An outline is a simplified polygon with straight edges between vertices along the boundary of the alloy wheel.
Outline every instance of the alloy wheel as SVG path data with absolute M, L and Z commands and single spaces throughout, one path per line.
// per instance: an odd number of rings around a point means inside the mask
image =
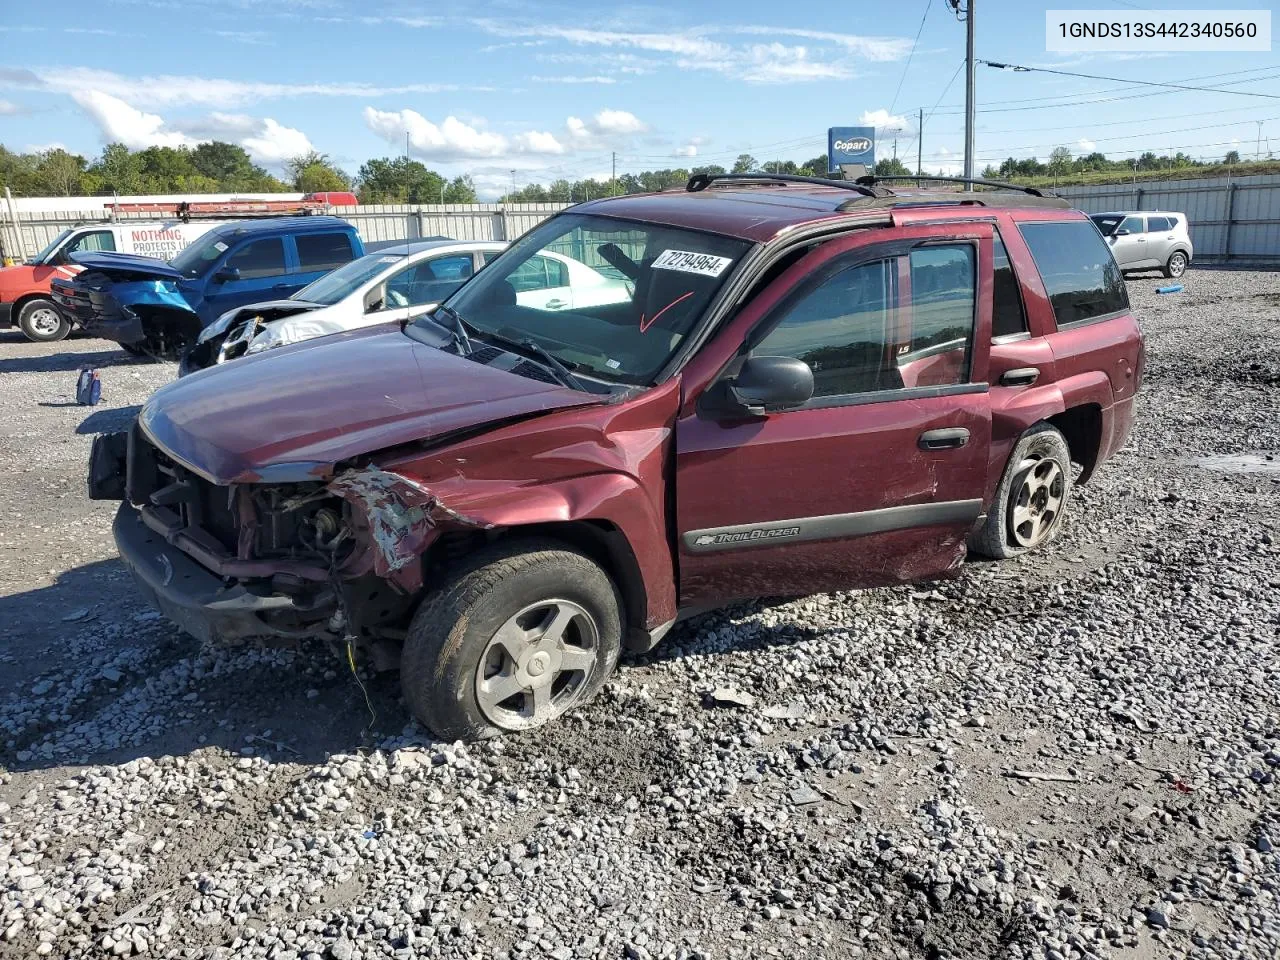
M 1019 475 L 1015 481 L 1017 493 L 1010 503 L 1009 527 L 1014 540 L 1020 547 L 1033 548 L 1045 541 L 1052 533 L 1061 515 L 1066 489 L 1066 475 L 1062 466 L 1050 458 L 1024 460 L 1019 467 Z
M 551 599 L 529 605 L 508 619 L 489 641 L 477 667 L 475 682 L 476 701 L 481 711 L 492 724 L 507 730 L 519 730 L 541 725 L 572 708 L 587 685 L 597 661 L 600 631 L 593 617 L 579 604 L 560 599 Z

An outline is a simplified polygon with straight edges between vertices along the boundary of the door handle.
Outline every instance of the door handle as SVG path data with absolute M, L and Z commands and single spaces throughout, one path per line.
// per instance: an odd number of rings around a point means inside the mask
M 927 431 L 921 434 L 918 439 L 918 444 L 921 449 L 928 450 L 936 450 L 962 447 L 967 444 L 970 434 L 968 429 L 960 427 L 953 427 L 949 428 L 941 428 Z
M 1003 386 L 1028 386 L 1034 384 L 1038 378 L 1040 372 L 1038 368 L 1031 367 L 1012 369 L 1004 372 L 999 379 L 999 384 Z
M 567 306 L 567 302 L 557 298 L 552 298 L 546 302 L 545 306 L 550 309 L 560 309 Z
M 283 290 L 287 289 L 292 285 L 288 283 L 282 282 L 274 285 L 273 288 L 275 290 Z

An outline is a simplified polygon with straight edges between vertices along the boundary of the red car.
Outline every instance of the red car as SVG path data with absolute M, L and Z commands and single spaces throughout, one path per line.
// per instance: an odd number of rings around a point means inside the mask
M 266 636 L 399 650 L 403 691 L 414 714 L 440 736 L 469 737 L 536 726 L 585 701 L 607 680 L 623 648 L 648 649 L 684 615 L 737 599 L 867 587 L 954 575 L 969 550 L 1000 559 L 1042 546 L 1060 529 L 1074 482 L 1083 482 L 1126 441 L 1142 374 L 1143 345 L 1117 264 L 1089 217 L 1031 189 L 887 189 L 882 182 L 695 176 L 686 191 L 605 199 L 576 206 L 532 229 L 427 318 L 326 337 L 200 372 L 158 390 L 128 433 L 98 438 L 90 466 L 91 497 L 123 500 L 113 528 L 122 558 L 160 610 L 195 636 L 221 642 Z M 603 300 L 575 290 L 549 252 L 579 261 L 626 293 Z

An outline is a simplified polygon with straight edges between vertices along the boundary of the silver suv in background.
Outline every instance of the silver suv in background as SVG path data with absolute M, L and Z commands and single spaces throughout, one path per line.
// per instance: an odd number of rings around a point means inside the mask
M 1192 260 L 1193 248 L 1189 235 L 1186 215 L 1179 212 L 1157 211 L 1120 211 L 1091 214 L 1091 218 L 1106 239 L 1118 264 L 1123 271 L 1150 269 L 1159 269 L 1169 278 L 1181 277 Z

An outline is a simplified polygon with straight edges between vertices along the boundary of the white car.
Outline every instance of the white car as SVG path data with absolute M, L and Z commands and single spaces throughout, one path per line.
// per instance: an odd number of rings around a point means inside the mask
M 253 304 L 228 311 L 202 331 L 192 349 L 182 358 L 179 377 L 242 356 L 318 337 L 391 321 L 406 322 L 433 310 L 508 245 L 504 242 L 435 239 L 380 244 L 378 249 L 323 276 L 285 300 Z M 509 277 L 518 304 L 540 309 L 559 310 L 628 301 L 632 287 L 564 254 L 544 249 L 531 257 Z
M 380 244 L 379 248 L 322 276 L 286 299 L 246 305 L 226 312 L 201 331 L 194 346 L 183 357 L 179 372 L 181 376 L 243 356 L 309 339 L 391 321 L 405 322 L 433 309 L 507 246 L 501 241 L 457 241 L 443 238 Z

